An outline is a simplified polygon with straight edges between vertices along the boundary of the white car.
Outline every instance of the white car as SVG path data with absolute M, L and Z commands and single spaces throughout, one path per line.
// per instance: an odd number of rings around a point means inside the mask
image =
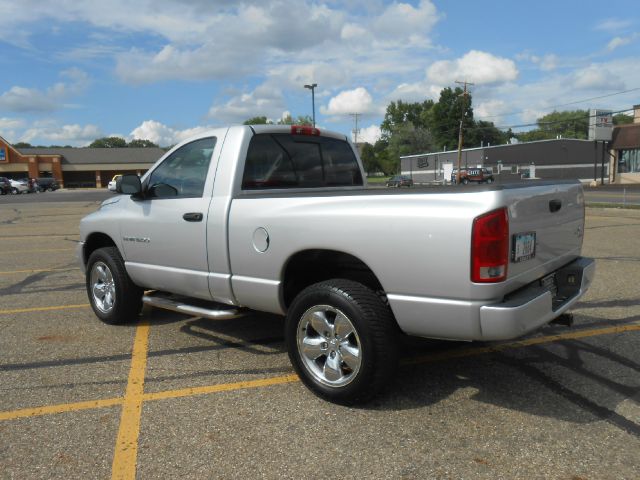
M 27 183 L 11 179 L 9 179 L 9 180 L 11 184 L 11 193 L 14 194 L 27 193 L 29 192 L 29 188 Z
M 121 177 L 123 175 L 115 175 L 112 179 L 108 184 L 108 190 L 114 192 L 116 191 L 116 185 L 117 179 Z

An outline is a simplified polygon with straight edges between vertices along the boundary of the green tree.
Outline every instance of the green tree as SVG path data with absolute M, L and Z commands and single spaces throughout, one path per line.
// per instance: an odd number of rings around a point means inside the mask
M 392 131 L 388 143 L 387 151 L 389 160 L 394 160 L 399 167 L 400 163 L 400 156 L 432 151 L 434 145 L 433 140 L 433 136 L 429 130 L 420 126 L 416 126 L 410 122 L 395 126 Z
M 620 125 L 624 125 L 633 123 L 633 116 L 621 113 L 620 113 L 613 116 L 613 124 L 616 126 Z
M 294 120 L 290 114 L 288 114 L 277 122 L 277 125 L 301 125 L 312 126 L 313 122 L 311 117 L 307 115 L 303 116 L 298 116 Z
M 505 132 L 499 129 L 491 122 L 479 120 L 474 123 L 470 130 L 463 133 L 469 139 L 464 143 L 472 146 L 489 145 L 498 145 L 507 143 L 510 137 L 508 132 Z
M 12 146 L 17 149 L 28 148 L 33 148 L 33 147 L 30 143 L 26 142 L 18 142 L 12 145 Z
M 522 141 L 532 141 L 539 140 L 554 139 L 560 136 L 564 138 L 588 139 L 589 112 L 586 110 L 554 111 L 537 119 L 537 128 L 517 135 L 518 139 Z
M 149 140 L 145 139 L 132 139 L 127 145 L 127 147 L 134 148 L 158 148 L 157 144 Z
M 126 140 L 120 137 L 105 137 L 94 140 L 89 146 L 91 148 L 124 148 L 128 146 Z
M 386 137 L 391 136 L 394 129 L 408 122 L 419 128 L 429 128 L 429 113 L 434 104 L 433 100 L 426 100 L 423 102 L 409 103 L 399 100 L 396 102 L 391 102 L 387 107 L 384 119 L 381 125 L 382 135 Z
M 438 102 L 430 109 L 430 118 L 429 125 L 434 137 L 436 150 L 443 149 L 452 150 L 457 148 L 460 122 L 461 117 L 463 114 L 463 128 L 465 132 L 474 127 L 473 110 L 471 106 L 472 98 L 470 93 L 464 94 L 463 90 L 457 86 L 454 91 L 449 87 L 442 89 Z M 463 147 L 472 146 L 475 139 L 474 139 L 465 134 L 464 139 Z
M 243 125 L 257 125 L 272 124 L 273 122 L 269 120 L 268 120 L 266 116 L 257 116 L 249 119 L 243 122 Z
M 382 171 L 382 169 L 376 154 L 375 148 L 372 144 L 365 142 L 361 148 L 360 156 L 363 163 L 363 167 L 368 174 L 377 172 Z

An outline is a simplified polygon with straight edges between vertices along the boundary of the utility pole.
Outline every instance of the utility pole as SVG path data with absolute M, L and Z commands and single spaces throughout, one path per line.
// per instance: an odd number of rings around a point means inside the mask
M 314 129 L 316 124 L 315 119 L 315 96 L 314 92 L 316 87 L 317 87 L 317 83 L 312 83 L 314 84 L 306 84 L 305 83 L 304 88 L 310 89 L 312 94 L 312 120 Z
M 350 115 L 354 117 L 355 123 L 355 127 L 353 131 L 354 135 L 354 143 L 357 147 L 357 140 L 359 131 L 358 124 L 358 119 L 361 114 L 362 113 L 351 113 Z
M 463 141 L 463 123 L 466 107 L 466 100 L 468 95 L 467 86 L 475 84 L 465 81 L 464 82 L 460 81 L 455 81 L 455 83 L 464 85 L 462 108 L 461 117 L 459 127 L 459 141 L 458 148 L 457 165 L 456 184 L 460 185 L 461 169 L 461 153 Z

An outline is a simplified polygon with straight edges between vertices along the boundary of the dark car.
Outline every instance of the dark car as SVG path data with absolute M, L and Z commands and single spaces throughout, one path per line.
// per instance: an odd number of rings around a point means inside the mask
M 49 177 L 39 178 L 36 179 L 38 187 L 41 192 L 48 191 L 54 191 L 60 188 L 60 186 L 55 178 Z
M 460 171 L 460 182 L 463 184 L 467 184 L 471 182 L 482 183 L 493 183 L 494 179 L 493 173 L 491 169 L 487 168 L 472 168 L 470 169 L 464 169 Z M 454 184 L 456 183 L 457 171 L 458 170 L 454 169 L 451 180 Z
M 12 186 L 8 178 L 4 177 L 0 177 L 0 193 L 1 195 L 5 195 L 11 193 Z
M 409 187 L 413 187 L 413 181 L 411 177 L 404 175 L 397 175 L 388 179 L 386 183 L 386 187 L 402 187 L 404 186 Z

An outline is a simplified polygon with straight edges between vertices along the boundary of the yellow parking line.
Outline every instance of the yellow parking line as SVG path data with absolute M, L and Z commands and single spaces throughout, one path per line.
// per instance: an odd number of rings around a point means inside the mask
M 58 248 L 56 249 L 40 249 L 24 250 L 2 251 L 1 250 L 0 254 L 14 254 L 35 253 L 55 252 L 64 251 L 72 251 L 76 249 L 72 248 Z
M 12 411 L 0 412 L 0 420 L 8 420 L 20 418 L 39 416 L 70 412 L 82 410 L 102 408 L 122 404 L 123 398 L 111 398 L 109 399 L 95 400 L 55 405 L 21 409 Z
M 468 357 L 537 345 L 554 343 L 559 341 L 607 335 L 635 331 L 640 331 L 640 324 L 636 323 L 628 325 L 578 331 L 564 334 L 546 336 L 495 345 L 486 347 L 468 348 L 423 356 L 403 361 L 401 365 L 426 364 L 451 359 Z M 141 383 L 132 391 L 138 397 L 137 401 L 148 401 L 169 399 L 221 392 L 226 392 L 238 390 L 290 383 L 299 380 L 295 374 L 281 376 L 234 383 L 221 384 L 151 393 L 143 393 L 143 384 Z M 124 404 L 124 397 L 54 405 L 3 412 L 0 412 L 0 420 L 5 420 L 67 412 L 87 409 L 100 408 Z M 141 359 L 139 356 L 133 381 L 140 382 Z M 132 361 L 132 368 L 129 379 L 131 383 L 134 370 Z M 128 385 L 126 394 L 130 394 Z M 146 349 L 144 361 L 146 364 Z
M 294 374 L 289 375 L 232 383 L 212 385 L 174 390 L 151 393 L 146 393 L 143 397 L 145 401 L 160 400 L 199 395 L 212 393 L 233 391 L 237 390 L 255 388 L 295 382 L 299 380 L 298 376 Z
M 459 350 L 450 351 L 411 358 L 401 363 L 407 365 L 431 363 L 456 358 L 460 358 L 480 355 L 488 353 L 494 353 L 512 349 L 524 348 L 528 346 L 552 343 L 560 341 L 627 332 L 640 330 L 640 324 L 635 323 L 630 325 L 609 327 L 571 332 L 562 334 L 545 336 L 532 338 L 519 341 L 505 343 L 483 347 L 475 347 L 463 348 Z
M 40 307 L 25 308 L 21 309 L 16 309 L 0 310 L 0 314 L 7 314 L 24 313 L 33 312 L 50 311 L 59 310 L 72 309 L 85 308 L 91 306 L 88 304 L 78 304 L 74 305 L 64 305 L 60 306 Z
M 7 241 L 11 241 L 19 239 L 24 239 L 35 240 L 42 239 L 44 236 L 22 235 L 18 235 L 14 236 L 0 236 L 0 241 L 6 240 Z M 78 237 L 77 233 L 73 234 L 47 234 L 45 238 L 58 237 L 68 238 L 73 237 Z
M 33 273 L 50 272 L 54 272 L 71 271 L 76 270 L 80 272 L 79 268 L 75 268 L 57 269 L 28 269 L 24 270 L 4 271 L 0 271 L 0 275 L 7 275 L 25 273 Z
M 145 372 L 147 360 L 148 340 L 150 330 L 148 321 L 144 320 L 138 325 L 135 336 L 130 370 L 127 387 L 123 403 L 119 429 L 112 466 L 112 479 L 135 479 L 136 473 L 136 465 L 141 413 L 143 401 Z

